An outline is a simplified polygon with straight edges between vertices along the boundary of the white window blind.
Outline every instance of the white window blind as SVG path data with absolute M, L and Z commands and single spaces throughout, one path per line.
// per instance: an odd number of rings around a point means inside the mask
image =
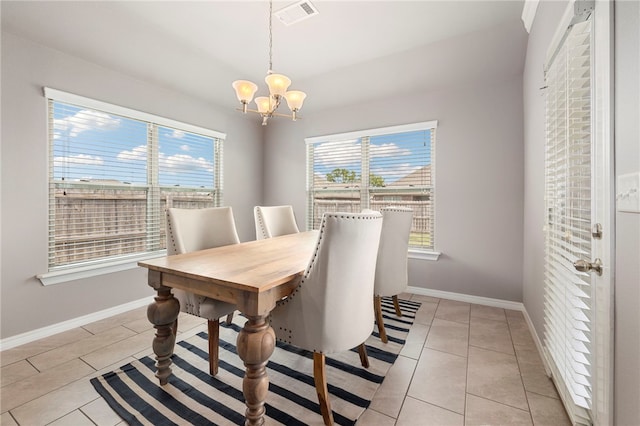
M 592 21 L 588 20 L 571 26 L 546 73 L 546 127 L 545 198 L 547 217 L 545 236 L 545 252 L 544 345 L 559 392 L 574 423 L 589 424 L 592 396 L 592 293 L 591 273 L 577 271 L 572 264 L 579 259 L 591 259 L 591 142 L 592 136 L 591 103 L 591 49 Z
M 401 206 L 411 208 L 414 214 L 409 248 L 433 251 L 435 246 L 434 223 L 435 183 L 435 134 L 437 121 L 411 125 L 311 138 L 307 139 L 307 153 L 308 157 L 307 174 L 308 200 L 307 223 L 310 228 L 317 230 L 324 212 L 358 212 L 365 208 L 377 210 L 386 206 Z
M 52 90 L 47 90 L 49 120 L 49 271 L 94 265 L 119 259 L 151 254 L 165 249 L 165 211 L 167 207 L 193 208 L 219 206 L 221 198 L 221 134 L 193 126 L 135 111 Z

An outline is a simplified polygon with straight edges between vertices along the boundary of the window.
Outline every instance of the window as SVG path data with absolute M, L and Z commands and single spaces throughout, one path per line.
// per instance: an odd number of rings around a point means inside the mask
M 221 169 L 222 161 L 222 142 L 224 134 L 50 89 L 44 89 L 48 104 L 49 128 L 49 237 L 48 260 L 49 275 L 58 271 L 99 266 L 116 261 L 130 261 L 157 255 L 165 246 L 165 211 L 167 207 L 194 208 L 220 206 L 222 193 Z
M 409 249 L 434 252 L 435 248 L 434 221 L 435 186 L 435 134 L 437 121 L 421 123 L 311 138 L 307 138 L 307 180 L 308 196 L 307 225 L 314 230 L 318 228 L 324 212 L 359 212 L 363 209 L 379 209 L 386 206 L 409 207 L 414 213 Z

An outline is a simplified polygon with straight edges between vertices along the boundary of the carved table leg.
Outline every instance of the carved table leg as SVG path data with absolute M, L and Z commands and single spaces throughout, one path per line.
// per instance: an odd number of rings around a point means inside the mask
M 159 380 L 161 386 L 166 384 L 172 371 L 170 367 L 176 337 L 173 329 L 177 319 L 180 309 L 180 305 L 178 300 L 173 295 L 170 288 L 159 285 L 156 289 L 158 295 L 153 299 L 156 300 L 147 307 L 147 316 L 149 320 L 154 326 L 156 333 L 152 343 L 153 350 L 156 355 L 156 365 L 157 371 L 155 375 Z
M 265 316 L 250 316 L 238 336 L 237 341 L 238 354 L 243 361 L 246 368 L 246 372 L 243 381 L 243 393 L 247 404 L 245 425 L 264 425 L 264 416 L 265 410 L 264 405 L 268 391 L 269 382 L 266 370 L 266 365 L 275 348 L 275 333 L 267 321 Z

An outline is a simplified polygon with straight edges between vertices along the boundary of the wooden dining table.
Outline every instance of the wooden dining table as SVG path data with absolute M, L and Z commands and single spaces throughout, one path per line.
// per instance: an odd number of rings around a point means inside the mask
M 156 358 L 156 376 L 162 385 L 166 384 L 171 374 L 171 360 L 176 338 L 174 325 L 180 311 L 179 301 L 172 295 L 171 288 L 181 289 L 214 299 L 236 304 L 238 309 L 247 319 L 237 338 L 237 351 L 246 368 L 243 384 L 243 392 L 246 402 L 245 425 L 264 425 L 265 403 L 268 391 L 269 381 L 266 371 L 266 365 L 275 347 L 275 334 L 268 321 L 268 316 L 278 301 L 292 293 L 298 285 L 315 249 L 319 231 L 309 231 L 277 237 L 141 261 L 137 264 L 148 269 L 148 284 L 156 290 L 157 295 L 147 309 L 147 317 L 156 330 L 152 345 Z

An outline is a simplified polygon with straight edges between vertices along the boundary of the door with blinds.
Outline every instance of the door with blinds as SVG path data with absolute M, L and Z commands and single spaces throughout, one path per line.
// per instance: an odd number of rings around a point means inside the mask
M 607 47 L 610 33 L 608 10 L 596 11 L 594 2 L 578 1 L 571 3 L 549 53 L 545 71 L 546 135 L 545 158 L 545 247 L 544 350 L 554 381 L 573 424 L 611 424 L 612 362 L 612 264 L 611 247 L 614 234 L 611 210 L 611 153 L 612 147 L 611 128 L 610 53 Z

